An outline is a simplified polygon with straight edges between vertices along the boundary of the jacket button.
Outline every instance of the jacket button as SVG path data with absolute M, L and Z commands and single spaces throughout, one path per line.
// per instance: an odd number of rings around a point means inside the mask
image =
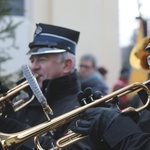
M 29 122 L 29 119 L 26 119 L 25 122 Z

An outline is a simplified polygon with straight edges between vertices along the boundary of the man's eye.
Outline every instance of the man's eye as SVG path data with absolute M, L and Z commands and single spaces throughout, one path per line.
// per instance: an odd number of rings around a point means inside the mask
M 39 58 L 39 61 L 47 61 L 47 58 Z
M 30 63 L 33 63 L 34 61 L 35 60 L 31 60 L 30 58 Z

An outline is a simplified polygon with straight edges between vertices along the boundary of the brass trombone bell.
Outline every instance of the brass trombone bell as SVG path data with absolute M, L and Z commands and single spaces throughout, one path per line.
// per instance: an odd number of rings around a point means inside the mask
M 129 60 L 130 62 L 131 67 L 138 70 L 149 73 L 150 71 L 149 66 L 147 62 L 147 56 L 149 56 L 150 54 L 145 50 L 150 42 L 150 37 L 144 37 L 141 41 L 136 44 L 131 51 Z
M 119 97 L 123 96 L 132 92 L 138 91 L 142 89 L 145 90 L 148 96 L 148 98 L 146 104 L 138 108 L 128 107 L 125 111 L 133 110 L 138 112 L 148 107 L 150 103 L 150 92 L 148 88 L 145 84 L 147 84 L 150 80 L 148 81 L 143 83 L 137 82 L 133 84 L 127 86 L 103 97 L 92 102 L 86 105 L 79 107 L 78 107 L 73 110 L 55 118 L 47 121 L 35 126 L 20 132 L 10 134 L 0 133 L 0 142 L 3 148 L 3 150 L 9 150 L 10 147 L 15 145 L 17 146 L 21 144 L 27 140 L 31 139 L 31 138 L 35 137 L 35 138 L 46 133 L 51 130 L 53 131 L 58 127 L 70 122 L 76 118 L 87 109 L 98 105 L 104 102 L 106 102 L 107 103 L 112 101 L 115 96 Z M 67 146 L 71 144 L 72 144 L 72 142 L 71 137 L 68 137 L 67 135 L 67 139 L 65 139 L 65 144 L 60 138 L 57 142 L 57 146 L 59 150 L 60 149 L 64 147 L 64 145 Z M 74 138 L 75 142 L 78 141 L 78 136 L 79 138 L 80 136 L 79 141 L 82 136 L 83 135 L 79 136 L 79 135 L 75 133 Z M 39 144 L 37 141 L 36 145 L 40 145 Z M 63 137 L 63 141 L 64 139 L 65 137 Z M 41 146 L 36 146 L 39 147 Z

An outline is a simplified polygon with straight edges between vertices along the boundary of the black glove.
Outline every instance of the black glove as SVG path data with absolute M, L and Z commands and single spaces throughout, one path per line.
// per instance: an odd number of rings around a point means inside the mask
M 100 141 L 103 135 L 106 131 L 111 125 L 116 118 L 117 117 L 119 116 L 121 112 L 118 108 L 114 107 L 109 108 L 103 107 L 98 107 L 94 108 L 90 108 L 86 110 L 81 118 L 81 119 L 76 122 L 76 126 L 72 126 L 71 130 L 77 133 L 80 133 L 84 135 L 90 135 L 91 140 L 96 144 L 95 142 L 97 141 L 98 142 Z
M 39 139 L 41 147 L 46 150 L 55 149 L 56 147 L 56 141 L 50 136 L 41 136 Z
M 0 117 L 0 132 L 8 133 L 12 133 L 21 131 L 25 129 L 26 129 L 26 125 L 21 124 L 21 123 L 16 120 L 8 118 Z
M 1 81 L 0 82 L 0 94 L 6 93 L 9 89 L 9 88 L 3 85 Z
M 140 116 L 138 112 L 130 110 L 130 111 L 123 112 L 122 115 L 130 117 L 135 123 L 138 123 Z

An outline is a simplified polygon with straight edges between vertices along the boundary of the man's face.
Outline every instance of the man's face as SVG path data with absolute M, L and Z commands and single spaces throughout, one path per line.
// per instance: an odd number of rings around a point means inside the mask
M 34 55 L 30 57 L 31 65 L 31 72 L 32 70 L 33 74 L 37 74 L 39 75 L 38 82 L 40 87 L 42 87 L 42 84 L 44 80 L 49 79 L 55 79 L 55 78 L 63 76 L 64 74 L 63 69 L 64 71 L 64 62 L 59 63 L 58 61 L 57 63 L 57 59 L 56 54 L 43 54 L 41 55 Z
M 95 73 L 95 68 L 94 68 L 91 60 L 81 60 L 79 68 L 79 75 L 82 77 L 86 77 L 93 73 L 94 71 Z

